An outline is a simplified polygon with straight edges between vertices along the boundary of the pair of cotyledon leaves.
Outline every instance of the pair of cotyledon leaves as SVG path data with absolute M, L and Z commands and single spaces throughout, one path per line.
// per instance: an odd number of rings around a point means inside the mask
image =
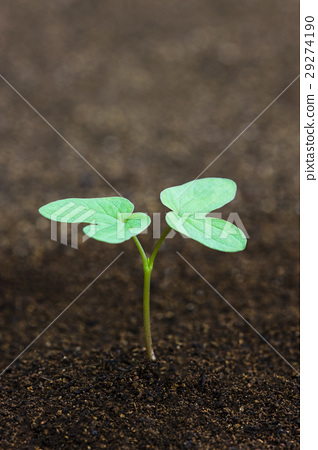
M 166 216 L 166 221 L 171 228 L 195 240 L 208 247 L 225 252 L 234 252 L 243 250 L 246 245 L 246 238 L 242 231 L 231 223 L 221 219 L 207 217 L 208 213 L 219 208 L 234 199 L 236 192 L 236 184 L 232 180 L 220 178 L 207 178 L 191 181 L 182 185 L 168 188 L 161 192 L 160 196 L 161 202 L 171 210 Z M 127 199 L 119 197 L 83 199 L 73 198 L 55 201 L 40 208 L 39 211 L 42 215 L 50 220 L 69 223 L 91 223 L 83 229 L 85 234 L 97 240 L 113 244 L 123 242 L 139 234 L 149 226 L 151 221 L 150 217 L 143 213 L 133 213 L 134 205 Z

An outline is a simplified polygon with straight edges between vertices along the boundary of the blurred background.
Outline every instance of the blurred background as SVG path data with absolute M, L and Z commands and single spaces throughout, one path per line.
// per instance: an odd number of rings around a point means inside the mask
M 1 211 L 0 221 L 1 333 L 2 362 L 10 361 L 122 251 L 124 255 L 46 334 L 24 357 L 32 358 L 33 352 L 45 353 L 62 347 L 105 348 L 113 342 L 142 342 L 141 290 L 142 272 L 138 254 L 132 242 L 114 246 L 88 240 L 77 251 L 50 240 L 50 223 L 38 214 L 38 208 L 48 202 L 67 197 L 101 197 L 118 195 L 16 93 L 15 89 L 122 195 L 134 203 L 137 211 L 165 213 L 166 209 L 159 201 L 159 193 L 167 187 L 184 183 L 197 177 L 298 75 L 298 4 L 297 0 L 279 1 L 217 0 L 103 1 L 85 2 L 62 0 L 36 2 L 17 0 L 0 2 L 0 39 L 1 74 L 13 87 L 0 78 L 0 117 L 1 151 L 0 157 Z M 292 370 L 246 326 L 174 252 L 179 251 L 293 364 L 297 364 L 298 320 L 298 225 L 299 221 L 298 162 L 299 81 L 298 80 L 204 173 L 203 177 L 227 177 L 238 184 L 237 198 L 222 210 L 225 220 L 230 212 L 238 213 L 250 237 L 246 251 L 236 254 L 221 254 L 178 236 L 163 246 L 154 275 L 153 300 L 154 340 L 163 342 L 173 335 L 183 342 L 203 336 L 199 323 L 206 323 L 206 346 L 224 337 L 224 353 L 249 336 L 245 355 L 267 353 L 266 361 L 287 372 Z M 151 233 L 140 238 L 149 252 L 154 244 Z

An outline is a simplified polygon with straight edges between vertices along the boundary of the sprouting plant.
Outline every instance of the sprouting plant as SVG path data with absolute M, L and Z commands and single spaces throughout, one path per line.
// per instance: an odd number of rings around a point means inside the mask
M 161 192 L 160 196 L 161 202 L 172 210 L 166 214 L 167 227 L 156 244 L 150 257 L 147 256 L 137 236 L 149 226 L 151 221 L 150 217 L 143 213 L 133 213 L 134 205 L 128 200 L 122 197 L 92 198 L 81 199 L 73 198 L 55 201 L 40 208 L 39 212 L 45 217 L 54 221 L 70 223 L 90 223 L 83 230 L 85 234 L 97 240 L 113 244 L 121 243 L 132 238 L 137 246 L 142 259 L 144 274 L 143 309 L 144 331 L 147 353 L 150 360 L 155 361 L 155 356 L 152 345 L 150 318 L 150 283 L 153 266 L 158 250 L 172 228 L 188 237 L 193 239 L 210 248 L 225 252 L 235 252 L 244 250 L 246 243 L 246 238 L 242 231 L 230 222 L 220 219 L 206 216 L 212 211 L 221 207 L 234 199 L 236 192 L 236 184 L 232 180 L 220 178 L 206 178 L 191 181 L 182 185 L 168 188 Z

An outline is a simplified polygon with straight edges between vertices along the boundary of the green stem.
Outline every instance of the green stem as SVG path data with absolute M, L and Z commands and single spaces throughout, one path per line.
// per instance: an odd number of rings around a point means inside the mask
M 146 266 L 147 268 L 148 266 L 148 259 L 140 242 L 136 236 L 133 236 L 132 238 L 134 241 L 140 253 L 142 259 L 144 270 Z
M 159 249 L 164 240 L 170 231 L 172 227 L 168 226 L 163 233 L 156 245 L 151 256 L 150 261 L 149 259 L 149 263 L 153 268 L 153 263 Z
M 148 357 L 151 361 L 155 361 L 156 359 L 153 349 L 152 344 L 151 332 L 150 311 L 150 288 L 151 274 L 152 270 L 149 268 L 144 271 L 144 284 L 143 307 L 144 331 L 146 347 Z
M 160 238 L 156 245 L 150 258 L 147 257 L 141 244 L 137 237 L 133 235 L 133 239 L 140 253 L 142 259 L 144 272 L 144 280 L 143 303 L 143 311 L 144 331 L 146 347 L 148 356 L 151 361 L 155 361 L 156 359 L 153 349 L 152 344 L 151 332 L 150 311 L 150 289 L 151 275 L 153 267 L 153 263 L 159 249 L 166 236 L 170 232 L 171 228 L 170 229 L 169 225 Z

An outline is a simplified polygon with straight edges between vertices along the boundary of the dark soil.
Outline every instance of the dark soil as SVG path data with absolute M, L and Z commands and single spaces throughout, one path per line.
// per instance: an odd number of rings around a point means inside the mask
M 238 212 L 250 238 L 245 252 L 227 254 L 214 251 L 178 236 L 166 240 L 157 257 L 152 282 L 152 327 L 157 363 L 146 361 L 142 329 L 142 265 L 133 241 L 116 246 L 89 240 L 75 249 L 50 240 L 50 223 L 38 214 L 37 208 L 58 198 L 118 195 L 4 82 L 0 79 L 1 131 L 0 178 L 1 191 L 0 242 L 0 340 L 2 372 L 30 344 L 29 348 L 2 374 L 0 381 L 0 447 L 18 449 L 129 448 L 188 449 L 298 448 L 298 348 L 299 340 L 298 317 L 299 252 L 298 247 L 298 80 L 202 175 L 235 179 L 239 189 L 235 200 L 221 210 L 226 220 L 230 212 Z M 293 0 L 243 1 L 204 0 L 75 2 L 71 0 L 33 3 L 21 0 L 1 2 L 0 11 L 2 75 L 125 197 L 134 202 L 137 211 L 165 213 L 158 196 L 162 189 L 196 178 L 298 74 L 298 2 Z M 124 250 L 124 254 L 45 331 L 41 332 Z M 155 243 L 150 232 L 140 238 L 149 253 Z M 177 251 L 211 284 L 212 288 L 178 255 Z

